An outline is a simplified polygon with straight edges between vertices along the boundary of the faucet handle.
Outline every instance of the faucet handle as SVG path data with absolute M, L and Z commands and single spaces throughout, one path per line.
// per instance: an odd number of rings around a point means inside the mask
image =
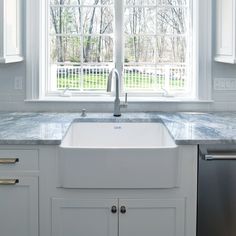
M 128 104 L 128 93 L 125 93 L 125 104 Z
M 113 74 L 113 70 L 111 71 L 110 72 L 108 76 L 107 85 L 107 92 L 111 92 L 112 88 L 112 84 Z
M 128 95 L 129 94 L 125 93 L 125 102 L 120 105 L 121 108 L 127 108 L 128 106 Z

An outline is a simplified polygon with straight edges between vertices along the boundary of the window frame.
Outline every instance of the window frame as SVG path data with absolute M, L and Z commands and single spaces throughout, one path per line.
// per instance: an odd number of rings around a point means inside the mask
M 26 100 L 46 100 L 52 98 L 61 100 L 61 92 L 54 92 L 49 94 L 45 94 L 45 79 L 47 75 L 47 63 L 49 62 L 44 59 L 49 58 L 46 54 L 48 50 L 39 50 L 48 47 L 47 40 L 39 40 L 45 38 L 47 33 L 49 33 L 42 29 L 48 29 L 45 17 L 48 17 L 48 12 L 43 11 L 46 6 L 46 1 L 38 1 L 26 0 L 26 37 L 27 41 L 26 46 Z M 193 67 L 194 78 L 191 82 L 195 83 L 195 90 L 193 95 L 188 97 L 182 97 L 183 101 L 190 100 L 211 100 L 212 92 L 211 82 L 212 74 L 212 22 L 212 0 L 193 0 L 194 5 L 191 9 L 197 9 L 192 12 L 193 17 L 196 19 L 193 23 L 193 35 L 195 35 L 193 42 L 193 56 L 196 60 Z M 106 100 L 110 100 L 109 97 L 114 97 L 114 92 L 110 94 L 98 93 L 89 93 L 83 94 L 80 92 L 74 92 L 75 100 L 86 100 L 87 97 L 89 102 L 93 97 L 96 101 L 98 97 L 102 97 Z M 123 50 L 119 50 L 123 44 L 124 36 L 122 39 L 117 41 L 114 43 L 115 47 L 114 52 L 118 60 L 114 61 L 116 67 L 120 72 L 123 68 L 119 62 L 123 56 Z M 146 100 L 149 96 L 151 102 L 153 98 L 163 100 L 163 98 L 160 93 L 150 93 L 129 93 L 129 95 L 138 101 L 143 97 Z M 118 32 L 122 32 L 123 22 L 119 21 L 124 17 L 118 17 L 115 13 L 115 35 L 118 35 Z M 121 5 L 120 1 L 115 1 L 115 6 L 123 15 L 123 2 Z M 181 96 L 176 98 L 181 101 Z M 65 96 L 62 100 L 68 100 Z M 42 63 L 43 60 L 46 63 Z M 123 87 L 121 83 L 121 88 Z

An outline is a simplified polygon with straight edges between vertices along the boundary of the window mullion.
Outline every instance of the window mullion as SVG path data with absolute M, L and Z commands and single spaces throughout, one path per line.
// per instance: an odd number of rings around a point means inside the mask
M 114 31 L 115 29 L 114 38 L 114 57 L 115 67 L 118 71 L 122 79 L 123 77 L 123 70 L 124 64 L 123 66 L 124 56 L 124 0 L 116 0 L 114 1 L 115 17 L 115 24 Z M 120 94 L 123 90 L 123 80 L 124 79 L 120 80 Z

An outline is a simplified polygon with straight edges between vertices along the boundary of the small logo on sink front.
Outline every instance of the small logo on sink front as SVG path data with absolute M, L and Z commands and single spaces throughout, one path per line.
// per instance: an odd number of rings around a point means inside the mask
M 114 129 L 119 130 L 123 129 L 122 128 L 122 126 L 114 126 Z

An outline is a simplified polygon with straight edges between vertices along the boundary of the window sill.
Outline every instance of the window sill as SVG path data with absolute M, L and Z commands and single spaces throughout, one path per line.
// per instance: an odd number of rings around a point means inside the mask
M 36 103 L 49 103 L 53 102 L 60 103 L 60 102 L 65 103 L 75 102 L 88 103 L 92 102 L 95 103 L 109 103 L 114 102 L 114 97 L 44 97 L 46 98 L 38 99 L 26 99 L 25 102 Z M 131 103 L 212 103 L 215 101 L 211 100 L 204 100 L 185 98 L 164 97 L 128 97 L 128 102 Z M 125 97 L 121 97 L 121 101 L 123 101 Z

